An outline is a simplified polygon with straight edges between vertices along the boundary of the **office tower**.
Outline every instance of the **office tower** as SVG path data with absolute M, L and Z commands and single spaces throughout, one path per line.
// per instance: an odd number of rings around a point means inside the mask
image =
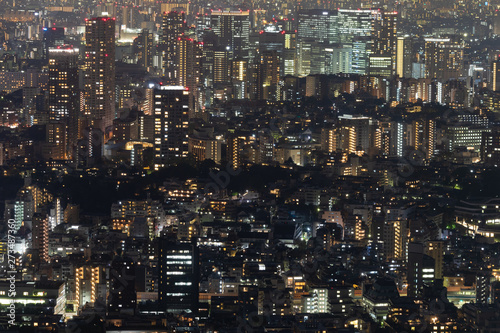
M 210 22 L 212 30 L 218 38 L 218 46 L 229 51 L 231 59 L 236 58 L 248 59 L 249 55 L 249 40 L 251 24 L 249 11 L 212 11 L 211 13 Z
M 408 245 L 408 259 L 407 268 L 408 274 L 407 278 L 408 282 L 408 286 L 407 293 L 409 297 L 416 297 L 420 295 L 424 286 L 433 283 L 435 278 L 435 260 L 431 257 L 425 254 L 424 253 L 424 248 L 423 244 L 411 242 Z
M 396 68 L 396 75 L 402 78 L 410 78 L 412 73 L 412 39 L 408 36 L 401 36 L 397 38 L 397 45 Z
M 178 38 L 186 31 L 186 20 L 184 12 L 170 11 L 172 12 L 165 12 L 163 15 L 162 29 L 161 44 L 163 60 L 163 70 L 167 84 L 176 84 L 178 67 L 177 66 Z
M 85 92 L 85 104 L 83 110 L 84 116 L 88 119 L 87 124 L 101 129 L 104 133 L 110 127 L 115 116 L 115 19 L 107 17 L 99 17 L 86 20 L 85 41 L 86 39 L 85 58 L 85 75 L 84 80 Z
M 49 58 L 49 48 L 64 44 L 65 32 L 63 27 L 52 27 L 48 28 L 46 26 L 43 30 L 42 45 L 43 43 L 43 57 L 47 62 Z
M 329 47 L 325 48 L 326 57 L 326 61 L 324 74 L 352 73 L 353 70 L 352 65 L 352 61 L 353 49 L 349 46 L 340 45 L 335 47 Z
M 218 49 L 213 52 L 213 84 L 226 84 L 230 82 L 231 65 L 230 60 L 230 52 L 226 50 L 222 49 Z
M 381 15 L 375 18 L 373 24 L 373 45 L 370 57 L 370 75 L 387 76 L 391 76 L 396 73 L 397 27 L 397 12 L 382 12 Z M 382 72 L 381 68 L 386 68 Z
M 38 253 L 38 259 L 42 262 L 48 262 L 49 258 L 49 241 L 48 237 L 49 225 L 47 216 L 36 212 L 33 216 L 32 225 L 32 249 L 36 255 Z
M 143 29 L 141 33 L 139 33 L 137 38 L 134 41 L 134 45 L 136 49 L 137 58 L 138 64 L 147 69 L 153 66 L 153 34 L 147 29 Z
M 206 30 L 208 31 L 203 31 L 201 39 L 203 41 L 202 56 L 202 74 L 205 87 L 210 87 L 213 85 L 214 75 L 214 53 L 217 47 L 217 37 L 212 31 Z
M 500 91 L 500 56 L 499 54 L 497 59 L 493 61 L 492 66 L 492 90 L 495 91 Z
M 392 76 L 393 70 L 393 60 L 391 56 L 379 55 L 373 55 L 373 54 L 369 56 L 369 75 L 373 76 L 382 77 L 388 77 Z
M 455 38 L 425 38 L 425 59 L 426 77 L 432 79 L 436 79 L 441 82 L 444 82 L 452 78 L 458 79 L 462 75 L 463 67 L 464 45 L 457 37 Z
M 276 101 L 281 100 L 280 63 L 280 58 L 277 51 L 267 51 L 259 53 L 259 57 L 257 81 L 257 99 L 272 100 Z
M 371 45 L 371 38 L 367 36 L 361 36 L 357 37 L 354 37 L 352 43 L 352 73 L 357 74 L 363 75 L 367 74 L 369 67 L 369 56 Z
M 359 9 L 355 10 L 349 9 L 338 9 L 338 26 L 339 42 L 344 43 L 351 43 L 355 37 L 370 37 L 372 32 L 372 26 L 374 17 L 379 12 L 369 9 Z
M 61 46 L 63 47 L 49 48 L 49 80 L 48 84 L 49 96 L 49 119 L 51 123 L 58 122 L 64 125 L 64 132 L 52 137 L 47 138 L 49 143 L 54 143 L 64 135 L 65 141 L 62 148 L 65 154 L 70 152 L 78 137 L 79 91 L 79 77 L 78 60 L 79 50 L 70 46 Z
M 155 170 L 163 167 L 169 159 L 179 157 L 186 157 L 188 152 L 188 134 L 189 112 L 189 92 L 183 86 L 162 86 L 154 90 L 154 109 L 155 127 L 154 138 L 155 160 Z
M 338 24 L 338 12 L 336 11 L 316 9 L 309 10 L 301 11 L 298 14 L 298 22 L 297 37 L 299 41 L 305 39 L 311 38 L 320 43 L 339 43 Z
M 159 289 L 158 287 L 160 309 L 164 310 L 168 313 L 179 313 L 183 312 L 196 314 L 198 310 L 199 280 L 199 252 L 195 240 L 191 243 L 179 243 L 172 239 L 166 238 L 160 238 L 159 245 Z
M 303 40 L 299 40 L 297 43 L 296 52 L 296 64 L 295 69 L 296 75 L 301 76 L 306 76 L 310 74 L 311 68 L 311 43 L 314 41 L 310 39 Z

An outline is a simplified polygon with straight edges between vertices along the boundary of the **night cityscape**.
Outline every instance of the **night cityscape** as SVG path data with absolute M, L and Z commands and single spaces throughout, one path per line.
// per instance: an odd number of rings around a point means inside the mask
M 500 333 L 500 0 L 400 0 L 325 0 L 277 1 L 123 0 L 115 2 L 80 0 L 0 0 L 0 222 L 0 332 L 116 333 L 265 333 L 438 333 L 457 332 Z

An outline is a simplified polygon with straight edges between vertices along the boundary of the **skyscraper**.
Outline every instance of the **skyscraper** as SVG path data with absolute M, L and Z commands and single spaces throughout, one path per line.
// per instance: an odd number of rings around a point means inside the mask
M 338 16 L 338 11 L 315 9 L 313 10 L 307 10 L 299 12 L 298 17 L 298 32 L 297 32 L 299 41 L 304 39 L 313 38 L 316 42 L 323 43 L 335 43 L 339 42 Z
M 492 90 L 495 91 L 500 91 L 500 55 L 498 55 L 497 59 L 493 61 L 492 66 Z
M 79 92 L 78 88 L 79 82 L 79 76 L 78 61 L 79 49 L 68 46 L 62 46 L 60 47 L 53 47 L 49 48 L 49 81 L 48 85 L 49 91 L 49 119 L 51 123 L 58 122 L 64 125 L 64 132 L 59 134 L 65 135 L 63 136 L 68 139 L 68 147 L 62 147 L 62 151 L 70 151 L 69 148 L 73 146 L 77 139 L 79 103 Z M 47 138 L 50 141 L 55 138 Z
M 451 78 L 458 78 L 462 75 L 464 50 L 464 44 L 456 38 L 425 38 L 425 56 L 426 76 L 427 78 L 436 79 L 441 82 L 445 82 Z
M 162 310 L 171 313 L 179 313 L 184 312 L 197 314 L 198 310 L 199 278 L 199 255 L 198 249 L 195 243 L 181 243 L 165 238 L 161 238 L 159 246 L 159 303 Z
M 397 46 L 396 69 L 396 75 L 402 78 L 410 78 L 412 73 L 412 40 L 410 36 L 406 35 L 407 36 L 401 36 L 397 38 Z
M 380 68 L 375 72 L 379 75 L 381 63 L 386 62 L 390 58 L 390 75 L 394 75 L 396 73 L 397 37 L 397 12 L 381 12 L 383 13 L 374 19 L 373 24 L 373 44 L 372 53 L 370 57 L 370 66 L 375 65 L 376 68 Z
M 343 43 L 348 43 L 352 42 L 352 39 L 356 37 L 369 37 L 371 36 L 373 20 L 374 16 L 373 13 L 377 13 L 379 12 L 369 9 L 338 9 L 338 16 L 339 40 Z
M 231 58 L 238 58 L 247 59 L 249 56 L 249 43 L 250 29 L 251 25 L 250 20 L 249 11 L 213 11 L 211 14 L 211 27 L 218 39 L 218 45 L 231 52 Z
M 112 122 L 115 117 L 115 19 L 107 17 L 96 17 L 98 18 L 87 19 L 85 35 L 86 42 L 85 55 L 85 104 L 83 110 L 84 115 L 88 120 L 87 125 L 91 125 L 100 128 L 104 133 L 108 127 L 112 126 Z
M 177 58 L 176 62 L 178 66 L 177 79 L 177 84 L 186 87 L 189 92 L 190 99 L 189 106 L 189 110 L 192 112 L 196 112 L 199 108 L 199 104 L 197 101 L 199 97 L 198 88 L 200 84 L 201 64 L 202 51 L 201 47 L 201 43 L 199 43 L 192 38 L 186 36 L 178 37 L 177 55 L 176 53 Z
M 62 47 L 49 47 L 49 114 L 50 120 L 57 120 L 55 121 L 67 120 L 77 112 L 78 108 L 78 61 L 79 49 L 67 45 Z
M 280 100 L 281 91 L 280 82 L 280 57 L 276 51 L 266 51 L 259 54 L 258 74 L 257 91 L 257 99 L 274 100 Z
M 133 41 L 136 48 L 138 64 L 142 66 L 147 69 L 153 65 L 153 42 L 154 38 L 152 33 L 150 33 L 148 29 L 143 29 L 141 33 L 139 33 L 137 38 Z
M 43 55 L 46 62 L 49 58 L 49 48 L 64 44 L 65 32 L 63 27 L 50 27 L 52 28 L 44 27 L 43 30 L 43 35 L 42 39 L 43 47 Z
M 176 84 L 178 67 L 177 59 L 178 39 L 185 31 L 186 27 L 185 12 L 170 11 L 172 12 L 164 12 L 163 17 L 161 43 L 163 62 L 163 69 L 166 81 L 169 84 Z
M 188 152 L 188 134 L 189 112 L 189 92 L 184 86 L 162 86 L 153 91 L 154 97 L 154 115 L 155 123 L 154 138 L 155 160 L 155 170 L 164 166 L 168 159 L 176 157 L 186 157 Z

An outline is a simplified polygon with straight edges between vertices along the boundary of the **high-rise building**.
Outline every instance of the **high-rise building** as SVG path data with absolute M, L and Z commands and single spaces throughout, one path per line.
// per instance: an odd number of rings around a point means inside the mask
M 257 86 L 257 99 L 274 100 L 281 100 L 280 71 L 280 58 L 277 51 L 266 51 L 260 53 L 259 58 L 258 71 L 257 75 L 258 79 Z
M 489 166 L 496 166 L 500 165 L 500 132 L 496 131 L 491 132 L 482 132 L 481 155 L 481 161 Z
M 163 60 L 163 70 L 167 84 L 176 84 L 178 67 L 177 66 L 178 38 L 186 31 L 186 18 L 184 12 L 170 11 L 172 12 L 165 12 L 163 15 L 162 29 L 161 44 Z
M 341 46 L 329 48 L 325 48 L 326 56 L 327 61 L 325 65 L 325 69 L 324 74 L 352 73 L 352 58 L 353 50 L 351 46 L 342 45 Z
M 378 12 L 370 9 L 338 9 L 338 15 L 339 37 L 341 43 L 351 43 L 355 37 L 370 37 L 372 30 L 372 23 L 374 18 Z
M 75 292 L 73 301 L 69 301 L 77 308 L 84 305 L 89 302 L 93 303 L 97 301 L 102 303 L 106 302 L 107 287 L 106 284 L 106 267 L 97 265 L 95 266 L 90 266 L 86 265 L 84 266 L 76 267 L 74 275 L 75 285 L 74 290 Z
M 143 29 L 141 33 L 139 33 L 137 38 L 133 41 L 136 48 L 138 64 L 142 66 L 147 69 L 153 65 L 153 34 L 147 29 Z
M 344 115 L 339 117 L 340 122 L 339 133 L 339 147 L 345 152 L 359 154 L 367 153 L 371 145 L 371 141 L 373 140 L 371 130 L 373 121 L 370 117 L 360 116 Z
M 499 54 L 497 59 L 493 61 L 492 66 L 492 90 L 495 91 L 500 91 L 500 56 Z
M 124 257 L 115 257 L 111 264 L 110 277 L 110 287 L 108 299 L 108 312 L 115 312 L 130 311 L 132 314 L 135 309 L 137 302 L 137 296 L 135 286 L 135 269 L 136 269 L 134 261 L 130 258 Z
M 197 42 L 192 38 L 186 36 L 178 37 L 177 58 L 176 62 L 178 67 L 177 76 L 177 83 L 179 86 L 183 86 L 188 90 L 190 98 L 189 105 L 189 109 L 192 115 L 200 109 L 199 96 L 199 90 L 201 74 L 202 43 Z
M 63 160 L 67 159 L 69 151 L 67 143 L 68 137 L 68 133 L 66 124 L 62 122 L 49 122 L 46 126 L 46 141 L 47 145 L 45 147 L 44 156 L 46 159 Z
M 427 241 L 425 244 L 425 253 L 434 259 L 435 263 L 435 279 L 443 279 L 443 261 L 445 246 L 444 241 L 440 240 L 434 240 L 432 241 Z
M 43 35 L 42 39 L 43 47 L 43 56 L 46 61 L 49 59 L 49 48 L 64 44 L 65 32 L 63 27 L 44 27 L 43 30 Z
M 250 44 L 249 40 L 251 24 L 249 11 L 212 11 L 210 21 L 212 31 L 213 31 L 218 38 L 218 45 L 224 49 L 228 50 L 231 54 L 231 58 L 237 58 L 248 59 L 249 55 L 249 50 Z
M 394 75 L 396 71 L 397 29 L 397 20 L 398 12 L 382 12 L 381 15 L 374 19 L 373 24 L 373 45 L 371 57 L 385 57 L 390 59 L 391 67 L 391 75 Z M 372 61 L 370 61 L 370 66 L 372 66 Z
M 247 76 L 248 68 L 248 61 L 241 59 L 236 59 L 232 61 L 231 66 L 232 72 L 231 76 L 234 89 L 234 97 L 237 99 L 243 99 L 248 97 L 248 94 L 247 94 L 249 86 L 248 81 L 248 74 Z
M 214 136 L 213 128 L 207 128 L 209 129 L 197 130 L 195 129 L 193 134 L 189 138 L 189 151 L 194 157 L 198 161 L 203 161 L 207 159 L 211 159 L 217 163 L 220 163 L 221 157 L 221 140 L 216 139 Z
M 441 82 L 444 82 L 452 78 L 458 79 L 462 74 L 463 68 L 464 44 L 456 38 L 425 38 L 425 60 L 426 76 L 427 78 L 436 79 Z
M 50 122 L 57 122 L 64 125 L 64 131 L 52 137 L 47 137 L 48 141 L 57 141 L 64 136 L 64 146 L 61 147 L 64 154 L 70 152 L 78 137 L 79 92 L 79 77 L 78 60 L 79 50 L 70 46 L 49 48 L 49 80 L 48 84 L 49 96 L 49 118 Z
M 298 25 L 297 36 L 299 41 L 304 39 L 313 38 L 317 42 L 330 44 L 339 42 L 338 13 L 336 10 L 331 10 L 314 9 L 310 10 L 300 11 L 298 14 Z
M 85 56 L 85 76 L 84 80 L 85 90 L 85 103 L 83 109 L 84 116 L 88 119 L 87 124 L 99 128 L 105 133 L 106 129 L 112 126 L 112 122 L 115 117 L 115 19 L 107 17 L 99 17 L 86 20 L 85 41 L 86 41 Z
M 408 289 L 407 293 L 409 297 L 416 297 L 421 295 L 424 285 L 428 285 L 435 281 L 435 260 L 428 255 L 424 254 L 424 244 L 412 242 L 408 244 L 408 274 L 407 278 L 408 282 Z
M 79 77 L 78 72 L 78 61 L 79 49 L 71 46 L 64 46 L 62 47 L 53 47 L 49 48 L 49 80 L 48 84 L 49 94 L 49 119 L 57 121 L 68 121 L 70 117 L 76 117 L 78 110 L 79 95 L 78 92 Z
M 369 66 L 369 56 L 371 45 L 371 38 L 368 36 L 360 36 L 358 37 L 354 37 L 352 43 L 352 73 L 357 74 L 363 75 L 367 74 Z
M 159 249 L 159 302 L 161 309 L 169 313 L 179 313 L 183 312 L 196 314 L 198 312 L 199 284 L 199 252 L 195 242 L 189 243 L 180 243 L 168 238 L 160 238 Z
M 230 52 L 226 50 L 218 49 L 213 52 L 213 74 L 212 72 L 213 78 L 213 84 L 226 84 L 230 82 L 230 74 L 231 70 L 230 57 Z
M 431 119 L 418 119 L 414 120 L 410 126 L 411 130 L 409 134 L 409 145 L 413 147 L 416 150 L 422 151 L 425 155 L 428 160 L 433 157 L 435 152 L 436 146 L 436 125 L 435 120 Z
M 408 36 L 401 36 L 397 38 L 397 45 L 396 68 L 396 75 L 402 78 L 410 78 L 412 73 L 412 39 Z
M 32 225 L 32 248 L 39 256 L 39 260 L 42 262 L 46 262 L 49 260 L 49 256 L 48 252 L 49 244 L 48 234 L 49 230 L 49 224 L 47 216 L 36 212 L 33 216 Z
M 184 86 L 162 86 L 154 90 L 154 114 L 155 122 L 154 139 L 155 161 L 155 169 L 162 168 L 169 159 L 177 157 L 186 157 L 188 153 L 188 134 L 189 112 L 189 92 Z

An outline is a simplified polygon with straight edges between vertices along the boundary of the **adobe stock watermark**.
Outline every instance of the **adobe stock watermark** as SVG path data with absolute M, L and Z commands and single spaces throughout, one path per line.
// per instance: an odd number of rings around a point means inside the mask
M 406 155 L 406 157 L 398 157 L 398 161 L 397 163 L 398 167 L 397 169 L 398 175 L 404 178 L 408 178 L 414 174 L 416 167 L 420 167 L 425 165 L 426 157 L 425 153 L 419 150 L 413 150 Z
M 12 326 L 16 326 L 16 304 L 15 304 L 17 292 L 16 291 L 16 281 L 17 269 L 15 257 L 15 235 L 17 231 L 16 228 L 16 223 L 14 219 L 8 219 L 7 225 L 8 227 L 7 252 L 7 258 L 8 260 L 7 265 L 8 269 L 7 274 L 7 279 L 9 288 L 7 294 L 10 300 L 7 310 L 8 324 Z
M 242 333 L 265 332 L 265 326 L 274 315 L 280 315 L 279 310 L 291 307 L 290 292 L 284 290 L 276 289 L 274 290 L 268 290 L 269 293 L 262 302 L 262 307 L 260 311 L 254 311 L 249 314 L 247 318 L 238 317 L 237 319 L 238 323 L 237 332 Z
M 231 178 L 238 175 L 242 172 L 242 168 L 233 168 L 233 163 L 228 163 L 225 168 L 215 172 L 212 169 L 209 173 L 209 177 L 213 180 L 205 186 L 204 189 L 204 194 L 215 193 L 219 192 L 222 190 L 227 189 L 231 181 Z

